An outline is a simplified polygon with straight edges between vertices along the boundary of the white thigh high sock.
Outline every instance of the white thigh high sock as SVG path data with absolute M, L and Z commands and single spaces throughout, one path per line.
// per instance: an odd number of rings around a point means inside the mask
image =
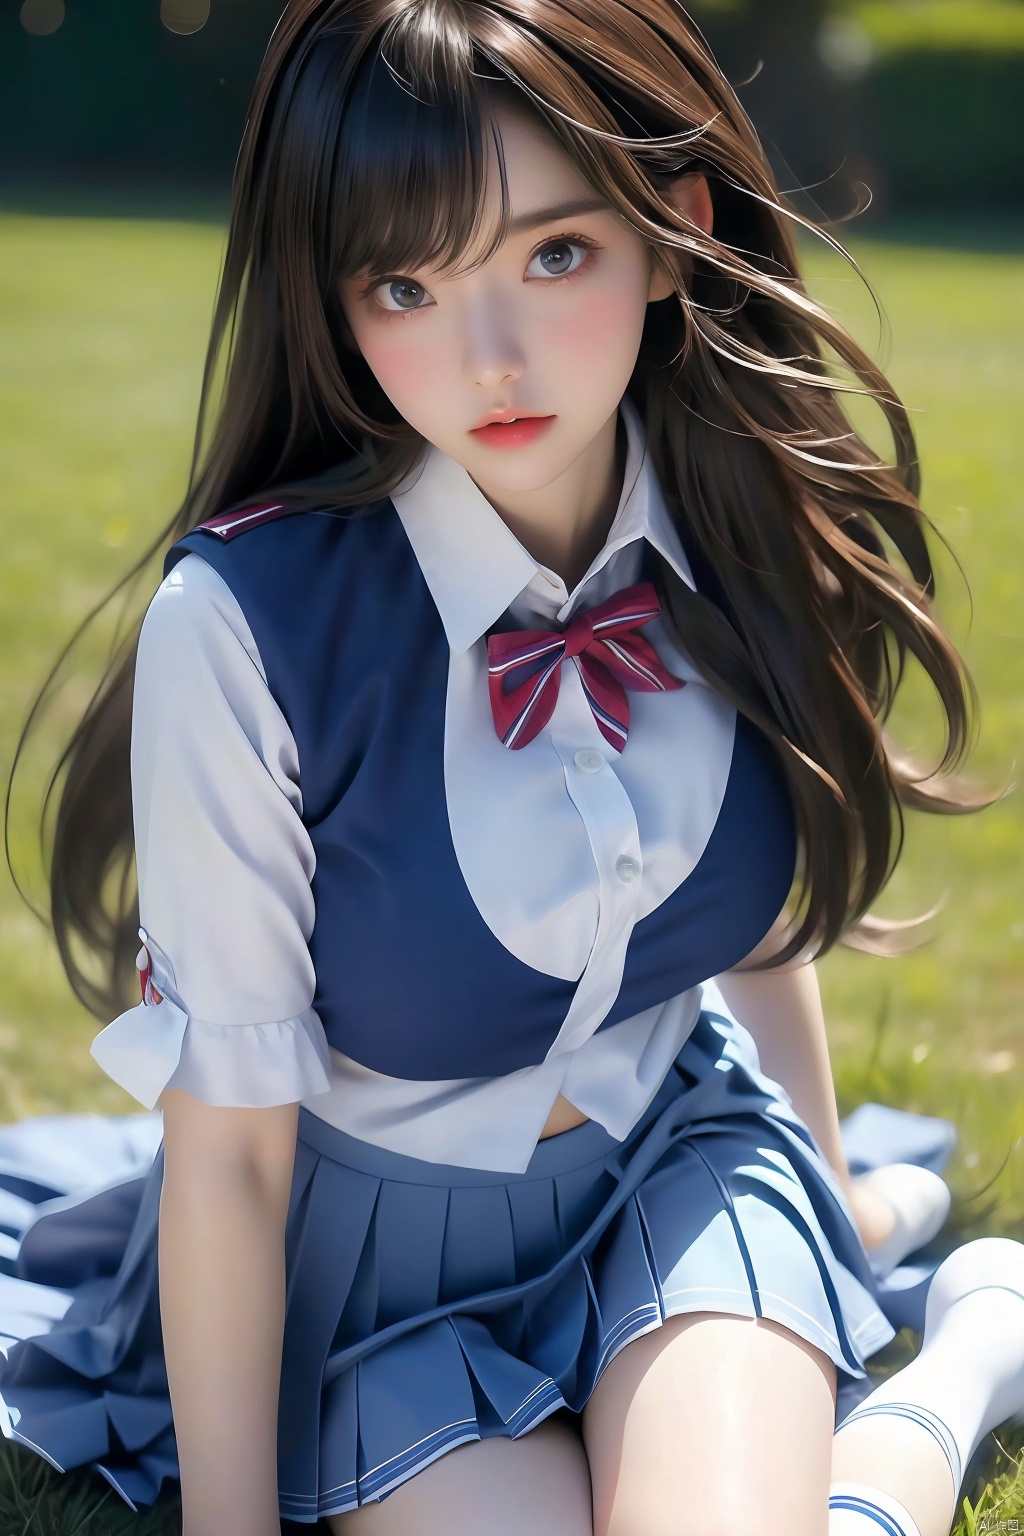
M 830 1487 L 828 1536 L 921 1536 L 919 1528 L 903 1505 L 886 1493 L 866 1485 L 850 1482 L 835 1482 Z
M 864 1418 L 885 1415 L 895 1426 L 899 1420 L 914 1422 L 934 1436 L 948 1459 L 957 1493 L 971 1456 L 988 1431 L 1024 1409 L 1024 1244 L 1009 1239 L 984 1238 L 962 1245 L 940 1265 L 929 1287 L 922 1347 L 915 1360 L 886 1380 L 844 1420 L 839 1430 Z

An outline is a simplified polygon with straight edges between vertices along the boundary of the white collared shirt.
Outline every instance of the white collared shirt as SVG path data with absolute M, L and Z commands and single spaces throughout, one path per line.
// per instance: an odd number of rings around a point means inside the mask
M 313 852 L 302 821 L 301 775 L 295 739 L 270 691 L 251 629 L 224 580 L 196 554 L 185 555 L 154 596 L 140 636 L 133 728 L 133 793 L 142 923 L 163 1005 L 133 1008 L 96 1037 L 92 1053 L 108 1073 L 151 1109 L 164 1086 L 182 1087 L 210 1104 L 265 1105 L 292 1101 L 362 1140 L 431 1161 L 522 1172 L 559 1093 L 621 1140 L 645 1111 L 694 1024 L 701 1004 L 699 987 L 597 1033 L 617 997 L 631 931 L 690 875 L 707 845 L 723 802 L 731 761 L 736 713 L 705 685 L 662 617 L 644 629 L 667 668 L 689 686 L 664 694 L 631 693 L 629 747 L 620 755 L 602 738 L 574 667 L 563 666 L 556 710 L 529 751 L 509 751 L 496 736 L 487 701 L 486 631 L 505 615 L 517 627 L 556 627 L 639 579 L 646 540 L 691 587 L 692 575 L 645 448 L 639 415 L 623 402 L 628 445 L 622 493 L 606 542 L 574 590 L 529 554 L 459 465 L 433 448 L 392 499 L 442 621 L 450 649 L 445 725 L 445 790 L 453 844 L 466 885 L 485 923 L 508 950 L 530 967 L 577 983 L 567 1017 L 544 1062 L 498 1078 L 410 1082 L 374 1072 L 329 1047 L 312 1004 L 315 982 L 307 946 L 313 925 Z

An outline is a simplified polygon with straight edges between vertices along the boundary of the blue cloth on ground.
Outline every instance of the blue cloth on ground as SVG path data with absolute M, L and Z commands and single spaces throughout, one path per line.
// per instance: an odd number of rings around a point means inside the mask
M 865 1102 L 840 1123 L 841 1141 L 851 1175 L 857 1175 L 894 1162 L 912 1163 L 941 1176 L 958 1139 L 955 1126 L 947 1120 L 896 1109 L 873 1102 Z M 927 1289 L 938 1265 L 958 1243 L 945 1227 L 929 1244 L 908 1256 L 883 1279 L 875 1278 L 875 1290 L 880 1307 L 895 1329 L 909 1328 L 919 1333 L 923 1330 Z M 877 1383 L 870 1373 L 866 1379 L 840 1381 L 837 1392 L 837 1424 L 874 1389 Z

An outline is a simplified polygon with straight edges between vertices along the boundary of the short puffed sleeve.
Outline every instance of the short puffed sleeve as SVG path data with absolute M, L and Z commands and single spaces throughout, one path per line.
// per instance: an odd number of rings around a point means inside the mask
M 165 579 L 150 604 L 140 635 L 134 693 L 131 766 L 145 996 L 142 1002 L 109 1024 L 94 1040 L 90 1052 L 107 1074 L 151 1110 L 166 1086 L 181 1088 L 211 1105 L 257 1107 L 300 1101 L 330 1088 L 330 1055 L 322 1024 L 312 1006 L 316 981 L 308 947 L 314 920 L 314 851 L 304 825 L 297 748 L 290 730 L 269 688 L 255 640 L 235 597 L 222 577 L 196 554 L 188 554 Z

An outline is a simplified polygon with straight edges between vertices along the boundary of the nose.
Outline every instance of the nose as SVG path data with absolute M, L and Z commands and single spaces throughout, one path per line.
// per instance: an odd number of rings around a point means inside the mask
M 490 388 L 520 379 L 525 369 L 525 356 L 515 319 L 515 308 L 495 295 L 481 294 L 479 301 L 473 305 L 466 318 L 465 360 L 468 375 L 476 386 Z

